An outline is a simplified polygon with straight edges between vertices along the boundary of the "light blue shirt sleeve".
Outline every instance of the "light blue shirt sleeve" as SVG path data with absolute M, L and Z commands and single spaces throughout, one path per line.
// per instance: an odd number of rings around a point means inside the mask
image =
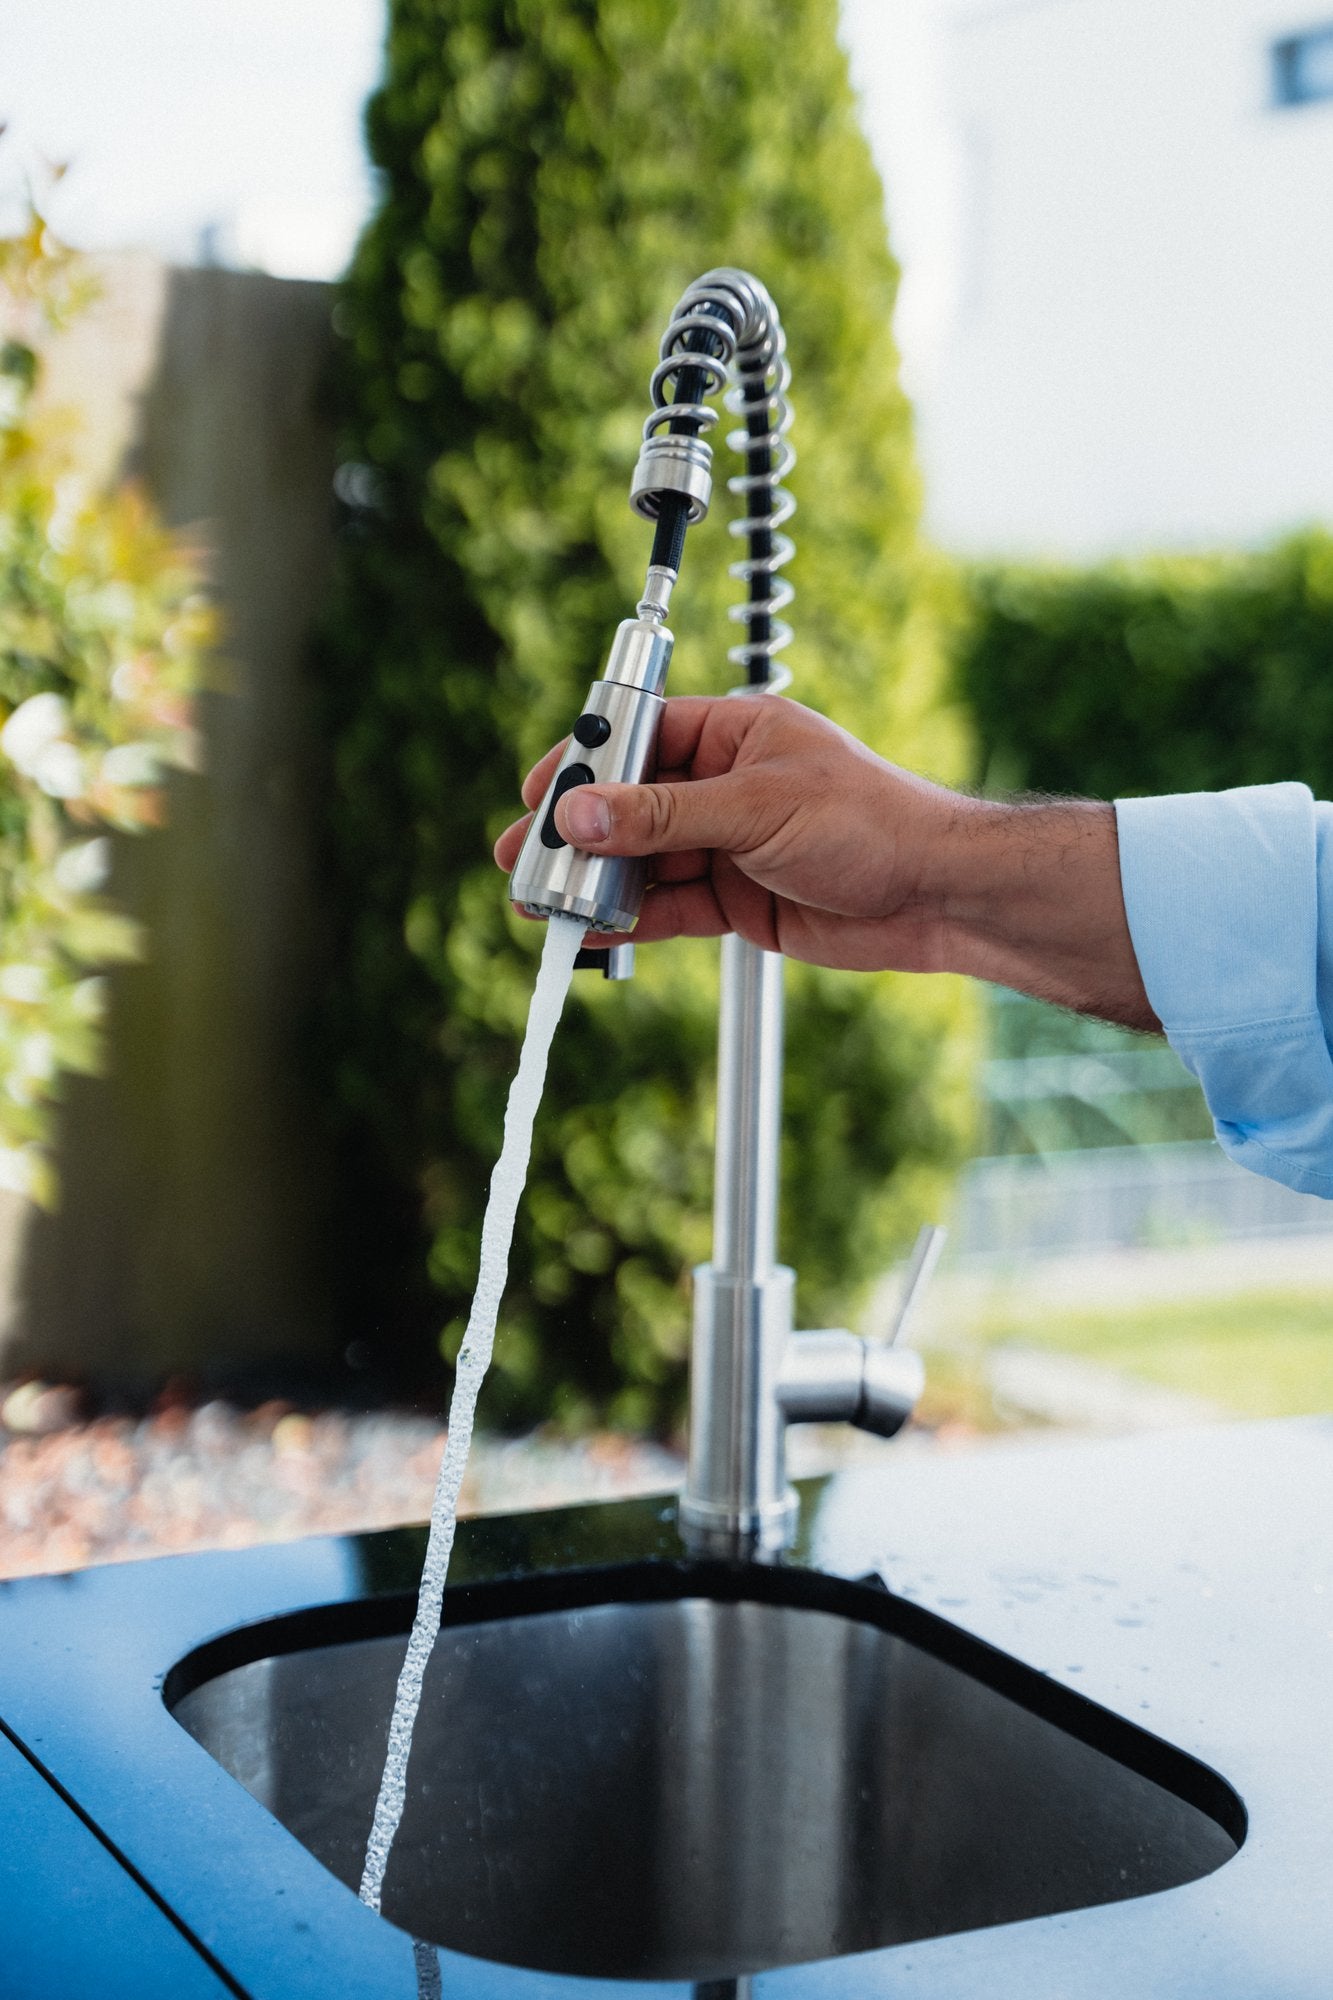
M 1171 1044 L 1201 1083 L 1221 1146 L 1238 1163 L 1298 1191 L 1333 1199 L 1333 1063 L 1328 1042 L 1333 1021 L 1333 806 L 1316 802 L 1304 785 L 1288 783 L 1116 802 L 1121 876 L 1129 928 L 1148 996 Z

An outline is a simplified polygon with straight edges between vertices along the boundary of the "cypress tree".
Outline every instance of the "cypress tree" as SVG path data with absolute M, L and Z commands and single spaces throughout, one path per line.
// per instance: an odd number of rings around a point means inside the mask
M 627 491 L 659 338 L 683 285 L 719 262 L 752 268 L 773 291 L 787 327 L 797 419 L 794 693 L 898 759 L 948 778 L 964 761 L 961 725 L 941 696 L 942 583 L 917 537 L 918 483 L 890 328 L 895 284 L 878 181 L 858 126 L 832 0 L 391 0 L 385 77 L 367 115 L 382 191 L 337 309 L 345 519 L 336 605 L 322 664 L 333 755 L 329 859 L 342 933 L 321 1041 L 335 1078 L 351 1198 L 344 1231 L 349 1319 L 401 1347 L 442 1324 L 452 1354 L 474 1279 L 480 1219 L 541 939 L 510 911 L 488 847 L 516 809 L 520 774 L 569 724 L 641 586 L 651 531 L 628 510 Z M 645 949 L 628 987 L 580 974 L 557 1041 L 502 1325 L 491 1413 L 665 1423 L 676 1413 L 688 1340 L 687 1268 L 709 1252 L 717 946 L 679 943 Z M 965 1135 L 969 1013 L 956 984 L 791 968 L 783 1250 L 800 1271 L 804 1324 L 834 1323 L 939 1195 Z M 732 680 L 726 447 L 720 448 L 714 514 L 692 534 L 673 610 L 672 692 L 722 692 Z

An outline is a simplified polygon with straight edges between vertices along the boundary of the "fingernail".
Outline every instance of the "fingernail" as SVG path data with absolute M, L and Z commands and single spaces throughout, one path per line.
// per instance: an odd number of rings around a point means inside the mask
M 576 846 L 604 841 L 610 833 L 610 812 L 605 800 L 580 788 L 574 788 L 562 799 L 563 829 L 567 838 Z

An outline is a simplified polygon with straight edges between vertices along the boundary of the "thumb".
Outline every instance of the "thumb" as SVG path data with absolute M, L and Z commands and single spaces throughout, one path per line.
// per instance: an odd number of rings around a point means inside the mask
M 556 829 L 573 845 L 583 850 L 621 855 L 646 855 L 700 848 L 740 849 L 751 830 L 744 785 L 731 773 L 717 778 L 677 783 L 613 784 L 576 786 L 565 792 L 555 806 Z

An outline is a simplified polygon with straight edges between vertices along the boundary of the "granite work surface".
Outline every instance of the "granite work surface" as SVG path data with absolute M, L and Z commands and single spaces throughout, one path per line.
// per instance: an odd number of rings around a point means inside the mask
M 805 1488 L 796 1565 L 846 1579 L 878 1575 L 893 1593 L 1160 1738 L 1222 1775 L 1244 1801 L 1249 1833 L 1236 1856 L 1201 1881 L 1128 1901 L 754 1975 L 734 1990 L 758 2000 L 1102 2000 L 1330 2000 L 1333 1981 L 1333 1420 L 1293 1420 L 1115 1442 L 990 1450 L 855 1469 Z M 0 1881 L 0 1986 L 10 2000 L 131 1992 L 140 2000 L 197 1991 L 268 2000 L 465 1993 L 479 2000 L 583 2000 L 618 1992 L 686 1999 L 689 1985 L 578 1980 L 418 1949 L 404 1933 L 369 1912 L 186 1734 L 164 1705 L 161 1688 L 177 1661 L 221 1634 L 311 1607 L 337 1605 L 402 1630 L 424 1541 L 416 1529 L 209 1554 L 0 1583 Z M 461 1532 L 454 1574 L 471 1581 L 680 1557 L 671 1502 L 649 1500 L 469 1522 Z

